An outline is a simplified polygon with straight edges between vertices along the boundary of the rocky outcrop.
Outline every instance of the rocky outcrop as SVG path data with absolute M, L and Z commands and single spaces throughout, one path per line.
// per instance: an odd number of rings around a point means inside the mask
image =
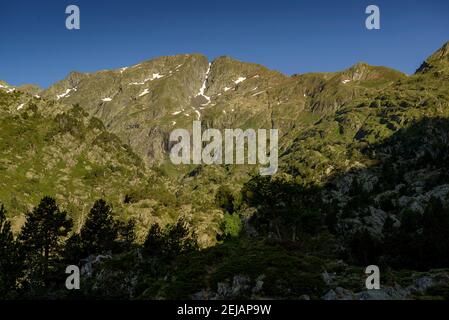
M 393 286 L 382 286 L 381 289 L 375 290 L 376 289 L 356 292 L 339 287 L 329 290 L 326 294 L 322 296 L 322 300 L 407 300 L 416 298 L 417 295 L 422 295 L 430 288 L 437 285 L 441 285 L 442 283 L 449 284 L 449 279 L 448 275 L 442 278 L 441 275 L 430 275 L 417 278 L 411 285 L 404 287 L 397 284 Z
M 232 300 L 246 298 L 254 299 L 259 297 L 259 294 L 262 292 L 264 283 L 265 275 L 258 276 L 253 282 L 248 276 L 242 275 L 237 275 L 229 282 L 217 282 L 217 290 L 214 292 L 205 289 L 192 295 L 192 300 Z

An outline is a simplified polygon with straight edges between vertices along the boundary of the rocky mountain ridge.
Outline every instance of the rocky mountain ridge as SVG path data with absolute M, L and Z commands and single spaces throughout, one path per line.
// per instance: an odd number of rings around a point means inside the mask
M 175 128 L 189 128 L 192 120 L 200 120 L 204 122 L 204 126 L 218 128 L 233 127 L 244 128 L 256 126 L 262 128 L 277 127 L 282 132 L 286 132 L 298 121 L 309 114 L 320 115 L 332 112 L 347 101 L 375 87 L 381 88 L 406 77 L 402 73 L 382 67 L 372 67 L 364 63 L 360 63 L 340 73 L 326 74 L 308 74 L 289 77 L 259 65 L 240 62 L 228 57 L 220 57 L 210 63 L 204 55 L 181 55 L 177 56 L 156 58 L 131 67 L 88 74 L 72 73 L 65 79 L 57 83 L 42 93 L 43 97 L 60 101 L 69 104 L 79 103 L 91 115 L 99 118 L 105 123 L 107 128 L 119 136 L 123 142 L 131 145 L 147 164 L 159 164 L 165 159 L 169 147 L 168 138 L 169 132 Z

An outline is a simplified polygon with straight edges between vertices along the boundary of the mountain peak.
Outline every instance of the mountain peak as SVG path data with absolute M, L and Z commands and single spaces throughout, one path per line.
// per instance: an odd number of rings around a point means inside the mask
M 448 62 L 449 60 L 449 42 L 446 42 L 443 46 L 434 53 L 428 60 L 437 61 L 443 60 L 441 61 Z
M 366 80 L 383 79 L 389 81 L 393 81 L 405 77 L 405 75 L 401 72 L 387 67 L 379 66 L 373 66 L 365 62 L 359 62 L 342 72 L 343 77 L 347 78 L 347 80 L 360 81 Z
M 435 52 L 427 59 L 423 62 L 421 66 L 417 69 L 416 73 L 426 73 L 435 71 L 439 70 L 440 71 L 447 69 L 449 69 L 449 40 L 439 49 Z

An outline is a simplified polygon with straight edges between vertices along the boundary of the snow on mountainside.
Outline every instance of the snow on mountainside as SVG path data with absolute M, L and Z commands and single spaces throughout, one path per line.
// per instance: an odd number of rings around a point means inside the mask
M 389 69 L 360 64 L 340 73 L 287 76 L 259 65 L 241 62 L 228 57 L 220 57 L 210 63 L 204 55 L 192 54 L 163 57 L 143 62 L 133 66 L 87 74 L 73 72 L 65 79 L 55 84 L 41 94 L 46 98 L 59 100 L 67 104 L 79 104 L 92 116 L 98 117 L 105 122 L 109 130 L 115 133 L 125 142 L 130 144 L 137 153 L 143 157 L 148 164 L 161 162 L 166 156 L 168 149 L 168 136 L 174 125 L 181 128 L 190 128 L 192 119 L 186 110 L 192 110 L 195 119 L 204 121 L 207 126 L 222 128 L 230 125 L 243 128 L 256 125 L 261 128 L 279 127 L 285 132 L 308 112 L 326 114 L 355 96 L 364 94 L 369 88 L 368 80 L 376 79 L 379 86 L 388 85 L 404 76 L 400 73 Z

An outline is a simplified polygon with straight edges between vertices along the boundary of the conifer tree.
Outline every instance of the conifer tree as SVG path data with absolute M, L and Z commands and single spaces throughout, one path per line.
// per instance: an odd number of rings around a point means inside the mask
M 422 230 L 423 242 L 423 251 L 425 267 L 447 267 L 449 264 L 449 259 L 448 255 L 449 249 L 449 210 L 445 207 L 440 199 L 436 198 L 431 198 L 425 210 L 423 217 L 423 226 Z
M 6 211 L 1 203 L 0 206 L 0 299 L 13 298 L 16 287 L 16 283 L 19 277 L 23 267 L 23 265 L 17 250 L 17 245 L 14 239 L 10 223 L 6 217 Z
M 118 226 L 115 222 L 112 216 L 112 209 L 103 199 L 99 199 L 94 204 L 88 215 L 85 223 L 80 232 L 81 243 L 84 254 L 87 255 L 105 253 L 113 251 L 115 247 L 115 241 L 118 236 Z
M 67 216 L 66 212 L 60 210 L 53 198 L 46 196 L 41 201 L 38 206 L 26 214 L 26 221 L 22 229 L 18 238 L 27 264 L 29 277 L 31 282 L 46 285 L 49 279 L 49 272 L 59 258 L 63 243 L 63 238 L 67 236 L 71 229 L 73 224 L 71 219 Z
M 180 218 L 176 223 L 176 224 L 168 226 L 166 236 L 165 251 L 170 255 L 175 255 L 181 252 L 193 250 L 198 248 L 197 238 L 195 233 L 190 231 L 188 224 L 184 218 Z
M 162 253 L 164 246 L 164 235 L 160 227 L 157 223 L 153 224 L 152 224 L 149 231 L 143 246 L 144 252 L 150 255 L 158 255 Z

